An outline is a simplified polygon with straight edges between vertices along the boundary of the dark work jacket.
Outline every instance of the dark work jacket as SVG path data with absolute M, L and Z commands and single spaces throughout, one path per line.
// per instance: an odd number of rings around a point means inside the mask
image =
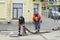
M 24 24 L 25 22 L 25 20 L 23 16 L 19 17 L 19 22 L 20 24 Z

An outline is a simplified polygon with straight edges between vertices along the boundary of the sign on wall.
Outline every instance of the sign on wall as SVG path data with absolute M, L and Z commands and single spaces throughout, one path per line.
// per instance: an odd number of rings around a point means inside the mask
M 48 5 L 52 5 L 55 4 L 55 0 L 48 0 Z
M 54 0 L 49 0 L 49 4 L 54 4 Z

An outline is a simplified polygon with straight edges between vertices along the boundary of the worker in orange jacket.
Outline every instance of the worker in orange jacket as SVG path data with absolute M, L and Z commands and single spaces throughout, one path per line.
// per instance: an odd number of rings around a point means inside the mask
M 33 14 L 32 20 L 33 20 L 35 27 L 36 32 L 37 34 L 40 30 L 40 24 L 41 22 L 40 21 L 42 17 L 41 16 L 39 13 L 34 13 L 36 14 Z

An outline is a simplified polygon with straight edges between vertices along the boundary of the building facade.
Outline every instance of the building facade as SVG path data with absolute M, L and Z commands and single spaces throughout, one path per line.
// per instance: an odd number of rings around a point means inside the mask
M 42 6 L 42 10 L 46 10 L 48 6 L 48 0 L 43 0 L 43 2 L 41 2 Z
M 9 22 L 14 21 L 18 21 L 18 19 L 20 16 L 24 16 L 25 18 L 26 23 L 27 22 L 31 22 L 32 20 L 32 15 L 34 14 L 34 10 L 35 8 L 37 12 L 40 13 L 41 13 L 41 4 L 39 0 L 33 1 L 35 0 L 0 0 L 0 21 L 3 21 L 1 20 Z

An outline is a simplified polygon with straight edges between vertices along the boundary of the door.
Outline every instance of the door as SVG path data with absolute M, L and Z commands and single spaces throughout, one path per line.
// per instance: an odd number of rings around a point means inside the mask
M 21 16 L 23 16 L 23 4 L 21 3 L 13 3 L 13 19 L 17 19 Z
M 34 3 L 33 8 L 34 13 L 39 13 L 39 4 L 35 4 Z

